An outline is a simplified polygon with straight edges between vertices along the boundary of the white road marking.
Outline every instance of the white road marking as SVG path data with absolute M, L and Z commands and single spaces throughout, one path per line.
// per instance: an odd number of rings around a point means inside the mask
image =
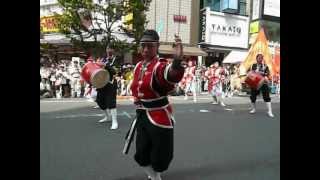
M 76 100 L 69 100 L 65 99 L 67 100 L 40 100 L 41 103 L 76 103 L 74 102 L 82 103 L 86 103 L 90 104 L 94 103 L 95 105 L 95 102 L 82 99 Z M 133 101 L 133 98 L 129 98 L 127 99 L 117 99 L 117 101 L 124 101 L 128 100 Z
M 77 102 L 81 103 L 79 102 L 84 103 L 82 102 L 93 103 L 91 102 L 78 100 L 78 101 L 73 100 L 69 100 L 57 101 L 52 100 L 54 101 L 49 101 L 43 100 L 39 102 L 44 103 L 73 103 Z
M 122 111 L 124 112 L 122 113 L 130 119 L 132 119 L 132 118 L 129 113 L 126 112 L 126 111 Z
M 89 114 L 90 113 L 86 114 L 73 114 L 65 115 L 57 116 L 54 118 L 59 119 L 64 119 L 73 118 L 88 117 L 101 117 L 105 115 L 104 113 L 96 114 L 98 113 L 94 114 Z M 132 114 L 133 116 L 134 112 L 130 113 L 129 113 L 125 111 L 121 112 L 123 113 L 118 113 L 117 117 L 118 116 L 125 116 L 131 119 L 132 119 L 132 116 L 129 114 Z
M 200 112 L 211 112 L 207 110 L 202 110 L 201 108 Z
M 56 116 L 57 119 L 72 118 L 87 117 L 93 117 L 100 116 L 98 117 L 102 116 L 101 117 L 105 115 L 103 114 L 72 114 L 70 115 Z

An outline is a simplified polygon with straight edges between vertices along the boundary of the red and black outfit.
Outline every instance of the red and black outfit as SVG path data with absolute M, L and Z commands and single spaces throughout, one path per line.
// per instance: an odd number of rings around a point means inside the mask
M 261 90 L 263 98 L 265 102 L 270 102 L 271 100 L 269 93 L 269 89 L 270 91 L 268 84 L 265 82 L 261 87 L 261 88 L 257 90 L 253 88 L 251 88 L 251 94 L 250 98 L 252 103 L 254 103 L 256 102 L 256 98 L 257 96 L 260 92 Z M 267 77 L 271 74 L 270 73 L 269 69 L 267 65 L 262 63 L 256 63 L 252 65 L 250 69 L 252 71 L 254 71 L 260 74 L 265 77 Z
M 137 134 L 136 139 L 136 152 L 134 156 L 137 163 L 141 166 L 151 166 L 155 171 L 160 172 L 166 171 L 173 157 L 173 132 L 174 120 L 172 107 L 167 97 L 168 93 L 175 91 L 175 85 L 182 79 L 184 72 L 184 68 L 174 60 L 172 64 L 168 64 L 166 59 L 159 59 L 158 57 L 154 57 L 150 62 L 145 63 L 142 61 L 137 64 L 134 70 L 134 76 L 131 88 L 137 110 L 136 109 L 137 117 L 136 129 Z

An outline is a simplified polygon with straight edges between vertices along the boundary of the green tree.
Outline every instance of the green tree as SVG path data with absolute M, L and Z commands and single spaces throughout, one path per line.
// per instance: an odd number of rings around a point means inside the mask
M 111 2 L 110 0 L 99 0 L 98 3 L 94 3 L 93 0 L 57 0 L 63 10 L 63 14 L 58 16 L 57 15 L 58 25 L 60 32 L 64 34 L 71 39 L 71 41 L 76 47 L 80 47 L 95 56 L 101 56 L 105 52 L 105 48 L 112 45 L 115 46 L 125 46 L 126 41 L 122 41 L 118 40 L 114 34 L 115 33 L 119 32 L 120 26 L 117 25 L 120 21 L 124 13 L 124 8 L 122 2 L 118 3 Z
M 132 29 L 129 30 L 124 27 L 123 28 L 127 34 L 131 36 L 135 39 L 134 44 L 132 44 L 132 46 L 133 54 L 136 55 L 138 51 L 139 43 L 148 22 L 146 18 L 146 16 L 145 12 L 149 10 L 149 7 L 152 0 L 125 0 L 125 3 L 124 14 L 127 15 L 132 13 L 133 17 L 132 19 L 123 24 L 128 25 L 132 24 Z

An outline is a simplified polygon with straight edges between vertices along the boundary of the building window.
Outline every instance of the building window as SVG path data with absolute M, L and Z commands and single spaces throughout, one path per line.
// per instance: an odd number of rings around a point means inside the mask
M 211 9 L 213 11 L 219 11 L 220 13 L 221 9 L 220 0 L 212 0 L 212 4 Z
M 239 0 L 239 14 L 242 15 L 246 16 L 247 15 L 246 11 L 246 7 L 247 5 L 246 0 Z
M 199 3 L 202 4 L 203 7 L 210 7 L 211 12 L 212 11 L 216 11 L 220 12 L 221 8 L 220 7 L 220 0 L 203 0 L 203 3 Z
M 200 4 L 201 8 L 210 7 L 210 10 L 213 11 L 222 12 L 222 5 L 221 3 L 225 2 L 225 3 L 229 1 L 217 0 L 202 0 Z M 239 11 L 235 13 L 243 16 L 247 16 L 247 0 L 237 0 L 239 1 L 235 3 L 239 3 L 238 10 Z M 233 0 L 232 2 L 234 2 Z

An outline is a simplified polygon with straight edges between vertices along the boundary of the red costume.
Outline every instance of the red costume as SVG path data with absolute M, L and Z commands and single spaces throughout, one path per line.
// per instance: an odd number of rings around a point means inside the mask
M 184 79 L 186 83 L 191 83 L 195 75 L 196 66 L 195 68 L 195 66 L 191 66 L 190 68 L 190 66 L 186 68 L 185 71 L 183 78 Z
M 210 67 L 205 73 L 205 75 L 208 79 L 208 91 L 211 92 L 213 88 L 213 86 L 217 85 L 220 81 L 224 80 L 224 74 L 225 74 L 223 69 L 219 67 L 218 68 L 212 67 Z
M 180 81 L 184 73 L 183 69 L 179 71 L 180 70 L 174 70 L 170 68 L 172 64 L 168 64 L 166 59 L 159 59 L 156 57 L 144 66 L 140 61 L 136 66 L 134 70 L 134 76 L 131 88 L 134 99 L 134 103 L 138 106 L 137 109 L 145 109 L 147 113 L 148 118 L 151 123 L 159 127 L 166 128 L 173 128 L 173 125 L 171 119 L 173 120 L 172 111 L 172 107 L 167 98 L 168 93 L 175 90 L 175 84 Z M 171 70 L 169 74 L 169 69 Z

